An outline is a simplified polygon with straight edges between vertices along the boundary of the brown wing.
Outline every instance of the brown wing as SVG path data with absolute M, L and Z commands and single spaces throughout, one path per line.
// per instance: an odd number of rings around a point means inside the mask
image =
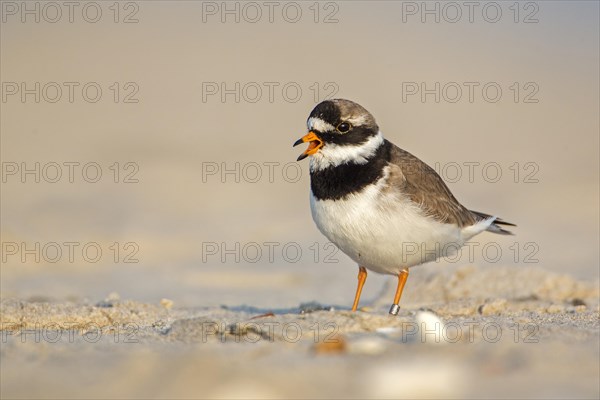
M 455 224 L 461 227 L 471 225 L 480 220 L 477 216 L 460 204 L 452 194 L 439 175 L 433 169 L 416 157 L 390 143 L 390 155 L 389 162 L 390 169 L 389 184 L 416 203 L 420 204 L 424 209 L 426 213 L 441 222 Z

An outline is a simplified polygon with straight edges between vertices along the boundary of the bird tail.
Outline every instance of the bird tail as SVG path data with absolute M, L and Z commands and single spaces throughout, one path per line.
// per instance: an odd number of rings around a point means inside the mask
M 511 231 L 504 229 L 503 230 L 503 226 L 516 226 L 515 224 L 505 221 L 501 218 L 486 214 L 481 212 L 470 210 L 479 220 L 484 220 L 493 219 L 493 221 L 486 230 L 490 232 L 505 235 L 515 235 Z

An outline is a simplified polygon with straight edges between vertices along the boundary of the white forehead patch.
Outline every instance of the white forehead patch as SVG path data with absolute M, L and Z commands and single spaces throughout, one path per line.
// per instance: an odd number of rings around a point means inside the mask
M 315 117 L 310 117 L 307 122 L 308 130 L 316 130 L 320 132 L 326 132 L 335 130 L 335 127 L 319 118 Z
M 359 126 L 363 125 L 366 121 L 366 117 L 364 115 L 361 115 L 350 118 L 349 117 L 346 121 L 350 122 L 353 126 Z

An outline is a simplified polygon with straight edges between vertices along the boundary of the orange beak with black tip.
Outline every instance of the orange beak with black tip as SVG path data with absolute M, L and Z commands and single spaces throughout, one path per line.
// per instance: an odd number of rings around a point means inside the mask
M 304 152 L 297 158 L 297 162 L 298 161 L 302 160 L 308 156 L 316 153 L 323 145 L 323 141 L 319 138 L 317 136 L 314 132 L 310 131 L 304 136 L 296 141 L 293 145 L 294 147 L 302 143 L 309 142 L 309 145 L 305 152 Z

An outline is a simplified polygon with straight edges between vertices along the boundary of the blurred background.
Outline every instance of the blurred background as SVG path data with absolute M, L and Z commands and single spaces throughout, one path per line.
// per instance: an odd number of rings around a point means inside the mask
M 595 283 L 599 278 L 599 3 L 592 1 L 485 2 L 474 3 L 362 1 L 306 2 L 202 2 L 198 1 L 74 2 L 73 7 L 60 3 L 3 1 L 0 36 L 2 188 L 0 198 L 2 248 L 0 298 L 96 303 L 115 292 L 122 298 L 154 303 L 168 297 L 178 307 L 233 306 L 292 307 L 309 300 L 349 308 L 356 280 L 356 266 L 321 236 L 310 217 L 308 162 L 294 162 L 302 149 L 290 146 L 306 132 L 305 120 L 317 102 L 336 96 L 356 101 L 373 113 L 385 137 L 437 169 L 460 202 L 472 209 L 496 215 L 517 224 L 516 236 L 502 237 L 486 233 L 475 238 L 474 254 L 450 263 L 440 262 L 428 269 L 471 264 L 490 269 L 503 265 L 543 269 Z M 387 279 L 371 273 L 363 295 L 365 302 L 377 297 Z
M 598 168 L 598 4 L 594 2 L 536 2 L 463 4 L 407 2 L 242 3 L 149 1 L 114 3 L 78 3 L 72 7 L 41 2 L 2 2 L 1 61 L 2 85 L 2 194 L 2 297 L 101 298 L 114 291 L 123 297 L 152 302 L 166 296 L 184 306 L 229 304 L 290 305 L 309 300 L 346 304 L 355 281 L 355 266 L 346 256 L 329 247 L 310 219 L 308 162 L 294 162 L 301 149 L 290 145 L 306 132 L 305 120 L 316 103 L 330 97 L 350 98 L 372 111 L 386 137 L 437 169 L 459 200 L 472 209 L 498 215 L 517 224 L 516 237 L 479 236 L 474 260 L 462 257 L 460 263 L 508 263 L 572 274 L 583 279 L 598 280 Z M 366 296 L 377 294 L 383 280 L 373 275 Z M 490 241 L 496 243 L 485 258 L 481 247 Z M 503 255 L 499 260 L 494 252 L 498 246 Z

